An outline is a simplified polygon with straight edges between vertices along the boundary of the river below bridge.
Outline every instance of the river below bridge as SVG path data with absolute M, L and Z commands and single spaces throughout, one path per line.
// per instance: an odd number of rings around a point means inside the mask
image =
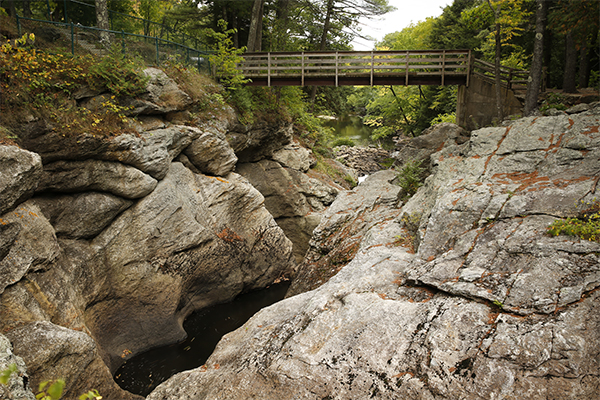
M 368 146 L 371 142 L 372 128 L 364 124 L 362 118 L 354 115 L 347 115 L 347 114 L 336 118 L 325 121 L 324 124 L 327 127 L 333 128 L 335 139 L 342 138 L 350 138 L 356 145 L 363 146 Z

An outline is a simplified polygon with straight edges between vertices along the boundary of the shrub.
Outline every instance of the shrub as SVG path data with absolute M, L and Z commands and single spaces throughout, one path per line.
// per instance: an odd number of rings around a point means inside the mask
M 600 203 L 595 198 L 593 202 L 581 203 L 588 207 L 582 211 L 578 217 L 567 218 L 566 220 L 555 220 L 547 229 L 549 235 L 556 236 L 563 234 L 571 236 L 576 236 L 584 240 L 600 242 Z
M 335 147 L 344 146 L 354 147 L 355 146 L 355 142 L 350 138 L 345 137 L 341 137 L 336 139 L 332 142 L 331 147 Z
M 412 160 L 405 163 L 398 175 L 398 183 L 404 191 L 404 199 L 408 198 L 415 194 L 418 189 L 422 184 L 420 174 L 425 170 L 421 166 L 421 161 Z
M 540 112 L 545 113 L 550 109 L 565 110 L 568 108 L 565 104 L 566 98 L 563 94 L 559 93 L 549 93 L 548 95 L 540 107 Z

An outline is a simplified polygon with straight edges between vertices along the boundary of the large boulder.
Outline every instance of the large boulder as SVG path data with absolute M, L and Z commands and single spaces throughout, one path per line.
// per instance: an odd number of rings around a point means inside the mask
M 473 132 L 471 140 L 460 147 L 454 142 L 432 156 L 435 168 L 425 185 L 402 207 L 400 216 L 373 224 L 361 240 L 353 260 L 320 288 L 287 299 L 257 313 L 246 325 L 224 337 L 203 367 L 175 375 L 149 395 L 148 400 L 221 398 L 226 399 L 266 398 L 271 399 L 479 399 L 513 398 L 544 399 L 595 399 L 600 388 L 598 361 L 600 357 L 600 243 L 571 236 L 548 236 L 546 228 L 554 219 L 587 215 L 584 207 L 597 207 L 596 189 L 600 170 L 600 135 L 598 131 L 600 110 L 596 109 L 579 115 L 520 119 L 507 128 L 487 128 Z M 394 209 L 396 204 L 389 202 L 373 209 Z
M 396 150 L 392 155 L 396 160 L 396 164 L 401 166 L 411 161 L 419 163 L 423 170 L 423 178 L 431 173 L 431 169 L 430 156 L 439 151 L 447 144 L 453 143 L 459 145 L 465 143 L 469 138 L 469 133 L 459 126 L 452 123 L 441 123 L 433 126 L 423 131 L 421 135 L 411 138 L 403 138 L 396 143 Z
M 16 205 L 32 196 L 38 185 L 39 180 L 42 173 L 42 165 L 41 158 L 36 154 L 19 148 L 15 146 L 0 145 L 0 216 L 8 211 Z
M 60 250 L 53 228 L 32 199 L 19 205 L 15 210 L 0 216 L 0 295 L 6 287 L 19 281 L 29 272 L 44 270 L 58 257 Z
M 272 156 L 273 160 L 285 167 L 306 173 L 310 168 L 316 164 L 316 160 L 312 154 L 311 151 L 301 146 L 295 140 L 293 142 L 274 152 Z
M 135 354 L 148 348 L 182 339 L 185 335 L 181 323 L 190 312 L 218 303 L 231 300 L 241 292 L 266 286 L 282 276 L 293 274 L 292 247 L 263 205 L 263 197 L 241 176 L 231 173 L 224 178 L 194 174 L 180 163 L 173 163 L 168 174 L 152 193 L 124 212 L 92 242 L 94 247 L 100 248 L 107 274 L 100 296 L 85 312 L 87 325 L 100 345 L 107 363 L 113 370 L 122 360 L 123 352 Z
M 94 160 L 87 160 L 83 161 L 59 161 L 45 165 L 40 184 L 37 189 L 38 192 L 51 191 L 56 192 L 71 193 L 87 191 L 97 191 L 106 192 L 129 199 L 134 199 L 146 196 L 156 187 L 157 180 L 137 169 L 117 162 Z
M 297 263 L 302 260 L 308 248 L 308 242 L 314 229 L 319 223 L 321 214 L 333 201 L 338 193 L 338 189 L 315 178 L 312 178 L 296 169 L 283 167 L 277 162 L 270 160 L 262 160 L 256 163 L 242 163 L 237 165 L 237 172 L 246 178 L 264 197 L 265 206 L 294 244 L 294 252 Z
M 32 386 L 37 388 L 42 381 L 61 379 L 65 381 L 62 399 L 74 399 L 92 389 L 98 390 L 104 398 L 135 399 L 141 399 L 141 397 L 122 391 L 111 378 L 110 372 L 98 356 L 94 340 L 85 333 L 58 326 L 46 321 L 39 321 L 12 330 L 6 334 L 13 344 L 15 353 L 21 354 L 28 368 L 29 373 L 32 377 Z
M 40 127 L 23 133 L 20 137 L 21 146 L 40 155 L 44 164 L 48 164 L 58 161 L 79 161 L 92 159 L 119 162 L 135 167 L 156 179 L 161 179 L 166 175 L 171 161 L 175 158 L 195 139 L 203 133 L 200 129 L 192 127 L 176 125 L 172 125 L 167 127 L 143 132 L 139 134 L 124 134 L 109 138 L 86 134 L 78 136 L 64 136 L 50 127 Z
M 553 238 L 544 235 L 551 222 L 560 217 L 574 217 L 595 201 L 595 190 L 600 172 L 600 136 L 597 132 L 597 114 L 588 113 L 579 115 L 521 119 L 507 127 L 482 129 L 474 132 L 466 148 L 448 147 L 436 156 L 437 173 L 426 181 L 426 185 L 404 209 L 405 214 L 421 215 L 418 236 L 420 257 L 413 263 L 409 279 L 449 293 L 500 303 L 506 311 L 521 314 L 557 312 L 562 307 L 576 301 L 600 284 L 598 262 L 593 254 L 598 245 L 594 242 Z
M 293 125 L 273 126 L 265 124 L 258 124 L 254 126 L 248 126 L 238 125 L 232 128 L 227 134 L 227 138 L 238 158 L 241 163 L 248 163 L 257 162 L 263 159 L 273 158 L 273 154 L 292 142 Z
M 195 167 L 202 173 L 217 176 L 224 176 L 233 171 L 238 160 L 235 154 L 227 141 L 224 133 L 215 129 L 207 129 L 184 150 L 184 153 Z
M 180 89 L 176 82 L 165 74 L 165 72 L 156 68 L 146 68 L 143 72 L 147 77 L 146 92 L 135 98 L 121 99 L 122 106 L 129 107 L 128 113 L 132 115 L 148 115 L 159 114 L 163 115 L 171 112 L 184 110 L 193 103 L 189 95 Z M 83 102 L 82 105 L 93 109 L 96 104 L 101 104 L 104 99 L 102 95 Z
M 99 234 L 123 211 L 132 205 L 133 201 L 121 198 L 107 193 L 93 192 L 87 192 L 71 195 L 65 195 L 36 197 L 34 203 L 38 205 L 53 226 L 57 236 L 64 236 L 75 239 L 80 238 L 89 239 Z

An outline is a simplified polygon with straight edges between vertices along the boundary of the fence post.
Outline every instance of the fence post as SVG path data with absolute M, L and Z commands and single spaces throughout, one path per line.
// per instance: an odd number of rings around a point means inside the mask
M 338 51 L 336 51 L 335 56 L 335 85 L 337 88 L 339 83 L 338 78 L 339 66 L 339 62 Z
M 75 41 L 74 26 L 73 22 L 70 23 L 71 29 L 71 47 L 72 55 L 74 55 L 74 43 Z
M 410 62 L 409 53 L 407 50 L 406 54 L 405 67 L 405 86 L 408 86 L 409 74 L 409 60 Z
M 471 50 L 469 50 L 468 55 L 468 61 L 466 83 L 466 87 L 469 87 L 471 73 L 473 72 L 474 62 L 473 56 L 472 55 Z
M 155 37 L 156 55 L 156 61 L 157 67 L 160 63 L 159 58 L 159 48 L 158 37 Z
M 370 84 L 371 88 L 373 86 L 374 72 L 374 53 L 375 52 L 371 51 L 371 63 L 370 80 Z
M 270 88 L 271 84 L 271 54 L 272 53 L 268 52 L 268 85 Z
M 21 25 L 19 15 L 15 13 L 16 17 L 16 19 L 18 30 L 18 34 L 20 38 L 22 35 L 21 29 Z
M 443 87 L 445 83 L 445 70 L 446 54 L 446 50 L 443 50 L 442 59 L 442 69 L 441 83 Z
M 302 53 L 302 87 L 304 87 L 305 73 L 305 59 L 304 50 Z
M 48 21 L 52 21 L 51 15 L 51 11 L 50 7 L 49 0 L 46 0 L 47 10 L 48 17 Z
M 122 31 L 122 50 L 123 54 L 126 54 L 126 50 L 125 37 L 125 33 L 123 29 Z

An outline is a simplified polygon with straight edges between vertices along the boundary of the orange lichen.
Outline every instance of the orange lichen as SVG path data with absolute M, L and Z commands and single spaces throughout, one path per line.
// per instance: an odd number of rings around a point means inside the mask
M 243 241 L 243 239 L 232 230 L 230 228 L 226 227 L 222 229 L 222 231 L 216 234 L 219 238 L 226 242 L 231 243 L 235 241 Z

